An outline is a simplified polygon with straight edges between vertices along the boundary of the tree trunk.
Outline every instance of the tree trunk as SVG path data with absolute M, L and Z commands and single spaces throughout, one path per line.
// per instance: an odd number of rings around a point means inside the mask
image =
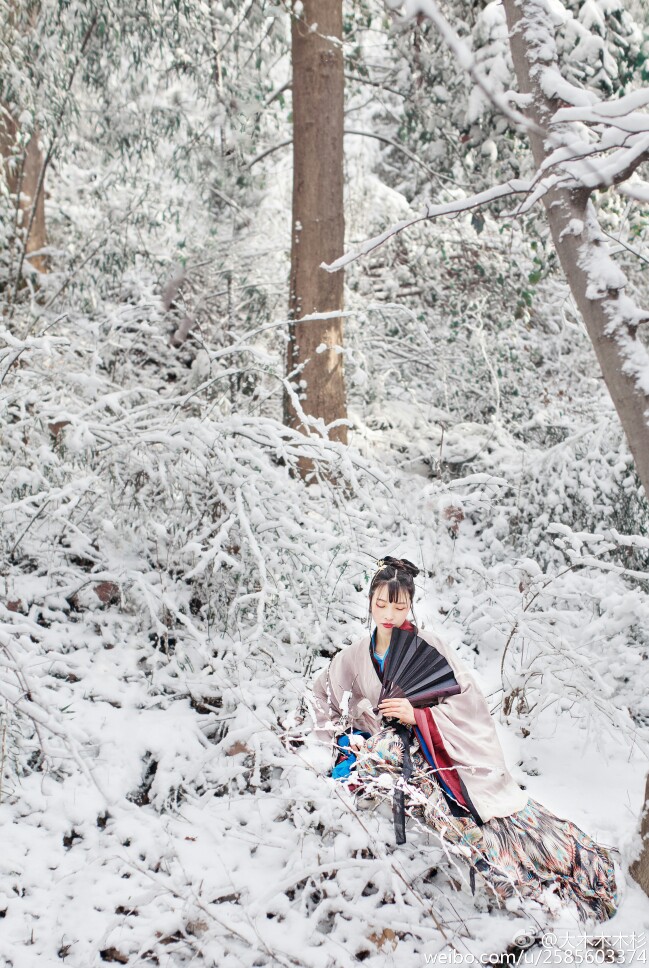
M 0 123 L 0 153 L 3 158 L 2 170 L 9 195 L 15 197 L 15 230 L 21 245 L 25 248 L 26 260 L 40 272 L 45 272 L 48 266 L 45 255 L 31 255 L 42 249 L 47 243 L 44 202 L 44 182 L 39 186 L 43 161 L 43 156 L 39 144 L 39 131 L 35 131 L 30 138 L 24 151 L 19 154 L 15 153 L 17 126 L 14 122 L 5 124 Z M 9 140 L 12 132 L 13 139 Z M 32 214 L 35 201 L 35 210 Z
M 21 196 L 24 200 L 23 223 L 25 233 L 29 233 L 25 241 L 26 256 L 31 265 L 42 273 L 47 269 L 47 258 L 43 255 L 32 255 L 44 248 L 47 243 L 44 200 L 45 194 L 44 175 L 41 183 L 41 174 L 44 163 L 44 158 L 39 142 L 40 132 L 37 128 L 27 144 L 21 192 Z M 32 219 L 32 206 L 36 207 Z
M 641 822 L 640 833 L 643 842 L 640 856 L 631 864 L 629 869 L 631 874 L 644 890 L 647 895 L 649 895 L 649 777 L 648 775 L 645 790 L 645 800 Z
M 293 187 L 292 232 L 289 316 L 292 321 L 310 314 L 343 311 L 344 273 L 327 273 L 319 267 L 322 262 L 330 262 L 342 254 L 344 242 L 343 168 L 344 82 L 342 44 L 342 0 L 304 0 L 292 18 L 293 110 Z M 346 418 L 343 355 L 337 348 L 343 345 L 343 317 L 334 316 L 323 321 L 290 322 L 287 352 L 287 374 L 305 414 L 322 420 L 325 426 Z M 287 392 L 284 398 L 284 421 L 289 425 L 308 432 Z M 329 437 L 347 443 L 347 426 L 343 424 L 330 427 Z M 300 471 L 306 477 L 310 462 L 305 462 Z
M 646 370 L 647 354 L 637 335 L 638 315 L 634 307 L 628 305 L 623 290 L 624 280 L 609 256 L 588 190 L 555 189 L 543 197 L 553 241 L 570 288 L 594 347 L 603 377 L 623 427 L 645 495 L 649 499 L 649 383 Z M 557 64 L 550 19 L 543 0 L 504 0 L 513 64 L 521 93 L 533 95 L 529 115 L 537 124 L 546 130 L 554 111 L 562 105 L 548 98 L 541 88 L 541 79 L 544 69 Z M 649 895 L 649 780 L 648 776 L 641 825 L 643 851 L 630 869 L 631 874 Z M 529 133 L 535 162 L 538 169 L 549 153 L 540 133 Z M 617 273 L 619 282 L 611 287 Z
M 623 276 L 608 254 L 605 238 L 601 232 L 588 190 L 556 189 L 545 195 L 544 200 L 553 241 L 574 299 L 579 309 L 596 354 L 605 383 L 615 406 L 647 498 L 649 500 L 649 381 L 643 365 L 647 358 L 646 350 L 637 336 L 637 315 L 627 308 Z M 554 39 L 548 28 L 549 16 L 543 3 L 538 0 L 504 0 L 513 63 L 520 91 L 534 97 L 528 114 L 537 124 L 546 129 L 553 114 L 562 105 L 547 98 L 541 88 L 539 74 L 553 63 Z M 540 134 L 531 133 L 530 138 L 535 163 L 538 169 L 549 153 Z
M 23 248 L 24 256 L 34 268 L 43 273 L 47 267 L 45 255 L 29 257 L 46 245 L 46 233 L 44 199 L 45 193 L 43 169 L 44 159 L 39 143 L 40 131 L 36 126 L 24 149 L 18 147 L 19 124 L 8 105 L 0 100 L 0 175 L 14 204 L 13 226 L 16 239 Z M 21 29 L 16 23 L 19 13 L 15 0 L 9 6 L 5 24 L 5 40 L 8 45 L 15 31 Z M 36 6 L 27 16 L 27 24 L 33 26 L 37 16 Z M 0 69 L 6 69 L 0 62 Z

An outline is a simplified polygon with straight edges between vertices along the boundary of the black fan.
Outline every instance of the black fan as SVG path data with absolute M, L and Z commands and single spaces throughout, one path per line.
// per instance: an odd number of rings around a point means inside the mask
M 395 627 L 392 632 L 390 645 L 384 662 L 382 684 L 379 703 L 384 699 L 399 698 L 407 698 L 414 707 L 424 708 L 434 705 L 442 698 L 460 693 L 461 689 L 448 662 L 434 647 L 417 635 L 414 629 L 403 630 Z M 374 708 L 375 715 L 379 713 L 378 706 Z
M 440 699 L 460 693 L 461 689 L 447 660 L 431 645 L 417 635 L 414 629 L 400 629 L 395 627 L 392 632 L 390 644 L 384 664 L 379 704 L 383 699 L 398 698 L 407 698 L 414 707 L 425 708 L 436 704 Z M 406 843 L 404 789 L 397 786 L 394 792 L 393 807 L 393 817 L 397 844 Z M 401 740 L 403 747 L 403 776 L 406 783 L 412 774 L 412 763 L 410 755 L 410 733 L 405 724 L 386 716 Z M 374 709 L 375 715 L 380 712 L 377 705 Z

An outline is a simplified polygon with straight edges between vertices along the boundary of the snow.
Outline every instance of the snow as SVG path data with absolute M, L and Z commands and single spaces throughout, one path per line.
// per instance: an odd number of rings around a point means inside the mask
M 293 712 L 308 679 L 301 672 L 317 617 L 301 591 L 302 568 L 294 574 L 288 596 L 276 585 L 301 534 L 303 565 L 319 576 L 303 588 L 327 590 L 328 549 L 350 544 L 349 517 L 359 515 L 355 537 L 378 546 L 387 519 L 403 531 L 403 552 L 434 565 L 435 577 L 423 581 L 417 602 L 418 619 L 453 642 L 478 672 L 496 707 L 498 656 L 515 620 L 520 630 L 508 652 L 505 688 L 522 685 L 531 698 L 539 689 L 527 671 L 542 663 L 541 715 L 514 715 L 497 726 L 514 774 L 540 801 L 630 857 L 642 794 L 646 749 L 623 706 L 646 700 L 640 679 L 622 687 L 622 674 L 642 664 L 642 645 L 628 651 L 627 630 L 647 616 L 647 597 L 617 573 L 602 582 L 599 563 L 580 549 L 592 534 L 548 527 L 548 535 L 565 535 L 586 567 L 560 576 L 527 556 L 494 558 L 493 525 L 480 535 L 475 522 L 497 521 L 510 476 L 482 470 L 445 484 L 356 463 L 356 494 L 339 522 L 323 491 L 312 496 L 266 461 L 261 440 L 300 453 L 299 439 L 279 426 L 223 417 L 208 434 L 158 398 L 155 463 L 133 437 L 120 449 L 124 481 L 129 460 L 140 464 L 169 498 L 217 429 L 252 433 L 258 443 L 222 446 L 220 462 L 232 475 L 230 490 L 210 476 L 235 519 L 228 528 L 184 530 L 183 517 L 160 517 L 160 500 L 139 505 L 151 546 L 165 538 L 165 561 L 184 562 L 181 582 L 151 570 L 141 552 L 138 565 L 123 560 L 138 531 L 129 531 L 128 508 L 106 517 L 116 495 L 108 478 L 93 475 L 8 505 L 11 534 L 18 536 L 47 492 L 60 511 L 74 512 L 67 496 L 92 494 L 93 540 L 109 561 L 92 578 L 118 583 L 125 601 L 101 606 L 95 595 L 75 613 L 52 595 L 47 576 L 30 576 L 14 568 L 11 593 L 23 603 L 19 612 L 2 611 L 4 627 L 18 639 L 3 639 L 29 682 L 33 702 L 14 709 L 25 743 L 32 714 L 47 708 L 53 687 L 57 697 L 44 734 L 49 770 L 24 774 L 0 807 L 5 822 L 20 821 L 3 855 L 6 911 L 0 950 L 8 962 L 19 945 L 26 965 L 52 961 L 65 948 L 67 963 L 82 966 L 112 948 L 136 963 L 150 949 L 169 965 L 189 957 L 224 961 L 308 959 L 308 964 L 351 963 L 362 949 L 378 964 L 386 955 L 368 939 L 389 924 L 398 938 L 395 959 L 448 950 L 430 915 L 449 925 L 462 912 L 453 942 L 467 952 L 496 950 L 542 913 L 529 905 L 525 913 L 476 914 L 464 871 L 425 831 L 412 827 L 406 847 L 394 848 L 389 810 L 360 810 L 345 789 L 327 777 L 318 747 L 286 749 L 283 742 L 303 731 Z M 214 630 L 182 609 L 182 583 L 201 559 L 214 560 L 214 547 L 231 542 L 233 526 L 245 544 L 247 566 L 244 580 L 234 602 L 249 611 L 238 637 Z M 628 931 L 646 919 L 639 889 L 632 881 L 612 929 Z M 175 614 L 174 643 L 153 647 L 146 633 L 163 603 Z M 362 598 L 343 577 L 336 605 L 353 607 L 343 620 L 350 634 L 360 627 Z M 66 398 L 70 418 L 87 407 L 83 397 L 66 394 L 67 370 L 59 364 L 48 371 L 56 397 Z M 43 514 L 23 538 L 33 555 L 58 519 Z M 107 419 L 137 427 L 138 397 L 124 394 L 121 412 Z M 448 432 L 446 447 L 472 449 L 478 425 Z M 447 506 L 463 508 L 458 537 L 451 539 L 441 523 Z M 367 502 L 361 498 L 366 473 L 379 473 L 386 485 Z M 439 873 L 428 887 L 420 880 L 432 864 L 458 877 L 459 892 Z M 31 365 L 19 375 L 28 384 L 42 348 L 26 343 L 24 355 Z M 243 456 L 253 469 L 260 466 L 255 507 L 251 503 Z M 395 899 L 379 907 L 364 889 L 370 881 Z M 37 621 L 44 592 L 52 602 L 47 627 Z M 603 642 L 616 658 L 616 679 L 608 677 Z M 522 614 L 525 595 L 541 590 L 538 607 Z M 412 493 L 417 483 L 408 521 L 401 514 L 404 492 Z M 281 708 L 294 718 L 279 729 L 272 710 Z M 122 551 L 105 541 L 114 530 L 122 538 Z M 71 450 L 64 465 L 72 472 L 80 456 Z M 553 930 L 570 927 L 570 917 L 560 914 Z M 151 441 L 153 428 L 147 423 L 136 433 Z M 601 762 L 608 762 L 606 787 L 601 785 Z M 63 587 L 76 587 L 68 565 Z M 452 600 L 455 617 L 439 621 Z M 365 559 L 352 555 L 358 578 Z M 318 899 L 310 901 L 301 884 L 310 885 Z M 223 558 L 236 575 L 237 556 Z M 598 540 L 619 540 L 612 528 Z M 281 643 L 285 633 L 294 637 L 291 649 Z M 321 926 L 309 941 L 308 922 Z M 478 657 L 467 642 L 481 643 Z
M 250 144 L 241 118 L 258 118 L 260 102 L 246 99 L 252 66 L 229 102 L 228 71 L 218 105 L 199 99 L 189 79 L 159 91 L 152 78 L 112 78 L 112 135 L 131 137 L 150 112 L 178 119 L 180 127 L 134 160 L 104 156 L 98 143 L 98 98 L 84 93 L 78 132 L 67 130 L 48 184 L 52 270 L 40 291 L 25 286 L 0 331 L 0 821 L 7 830 L 0 864 L 0 961 L 9 968 L 64 964 L 73 968 L 128 960 L 130 966 L 422 964 L 426 957 L 501 953 L 513 939 L 539 925 L 557 937 L 547 954 L 559 955 L 562 932 L 578 930 L 570 910 L 557 910 L 554 921 L 536 904 L 488 910 L 484 884 L 471 896 L 466 867 L 449 847 L 413 820 L 406 844 L 395 847 L 387 781 L 373 803 L 326 776 L 326 758 L 308 729 L 305 689 L 329 658 L 366 628 L 366 591 L 376 556 L 402 553 L 422 566 L 415 604 L 417 619 L 432 628 L 476 671 L 494 716 L 509 766 L 536 799 L 618 851 L 624 896 L 612 922 L 588 928 L 611 938 L 649 930 L 649 900 L 628 874 L 644 796 L 649 720 L 646 505 L 595 355 L 557 269 L 539 209 L 514 222 L 499 206 L 515 192 L 539 200 L 557 178 L 575 180 L 592 175 L 582 160 L 592 149 L 610 160 L 604 173 L 611 180 L 641 142 L 624 141 L 626 134 L 645 134 L 642 91 L 605 101 L 584 87 L 578 107 L 561 108 L 553 119 L 558 173 L 487 167 L 523 158 L 508 152 L 509 131 L 486 118 L 493 91 L 522 112 L 530 100 L 511 91 L 501 9 L 488 3 L 474 34 L 456 48 L 484 82 L 462 103 L 466 116 L 485 128 L 472 154 L 438 177 L 425 148 L 401 153 L 390 182 L 388 145 L 355 134 L 346 139 L 348 267 L 344 313 L 313 313 L 301 320 L 346 319 L 345 354 L 351 440 L 347 447 L 330 440 L 323 421 L 305 415 L 309 438 L 281 424 L 291 192 L 287 151 L 274 151 L 249 172 L 240 187 L 214 144 L 199 141 L 198 156 L 181 163 L 176 150 L 207 126 L 222 133 L 234 156 L 260 157 L 258 149 L 286 142 L 289 108 L 261 121 L 263 144 Z M 628 283 L 611 318 L 611 334 L 641 322 L 647 283 L 626 250 L 588 263 L 595 295 Z M 381 107 L 360 107 L 358 125 L 395 141 L 404 107 L 385 87 Z M 603 225 L 616 237 L 646 247 L 646 228 L 615 199 L 603 210 Z M 386 36 L 359 30 L 347 44 L 366 44 L 373 70 L 386 57 Z M 637 341 L 629 340 L 627 365 L 643 381 L 649 371 Z M 186 266 L 176 308 L 163 306 L 167 282 Z M 272 92 L 289 77 L 286 50 L 271 65 Z M 191 32 L 173 40 L 188 70 L 195 51 Z M 317 482 L 301 482 L 297 461 L 316 460 Z M 226 38 L 244 11 L 218 10 Z M 478 235 L 469 219 L 474 205 L 491 205 Z M 453 108 L 458 89 L 439 84 L 439 103 Z M 192 321 L 181 348 L 169 345 L 183 318 Z M 583 23 L 598 24 L 604 5 L 584 11 Z M 573 219 L 568 228 L 575 236 L 593 227 Z M 555 22 L 576 20 L 554 3 Z M 390 84 L 409 82 L 402 62 Z M 574 106 L 576 84 L 560 89 Z
M 342 256 L 330 264 L 322 263 L 321 267 L 331 272 L 336 271 L 348 265 L 382 245 L 392 237 L 422 221 L 459 213 L 488 204 L 501 198 L 529 191 L 529 183 L 519 179 L 514 179 L 504 185 L 494 187 L 469 198 L 456 199 L 435 205 L 430 204 L 424 212 L 409 219 L 402 220 L 379 235 L 362 243 L 355 251 Z

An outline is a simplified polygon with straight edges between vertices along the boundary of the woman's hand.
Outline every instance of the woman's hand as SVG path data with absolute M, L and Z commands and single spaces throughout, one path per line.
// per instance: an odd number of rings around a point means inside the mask
M 382 714 L 387 717 L 393 717 L 408 725 L 416 725 L 416 720 L 413 706 L 407 698 L 397 699 L 386 699 L 381 702 L 378 707 Z

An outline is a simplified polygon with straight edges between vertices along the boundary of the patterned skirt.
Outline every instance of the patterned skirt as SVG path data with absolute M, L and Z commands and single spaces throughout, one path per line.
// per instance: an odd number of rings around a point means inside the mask
M 512 897 L 535 899 L 551 912 L 544 895 L 547 889 L 565 902 L 574 902 L 581 921 L 594 917 L 601 922 L 613 916 L 619 904 L 614 865 L 609 849 L 597 843 L 571 821 L 559 818 L 532 797 L 523 809 L 506 817 L 491 819 L 480 826 L 469 816 L 455 817 L 433 770 L 415 739 L 411 747 L 413 772 L 406 789 L 407 814 L 417 818 L 433 830 L 483 876 L 485 885 L 500 904 Z M 387 728 L 367 739 L 358 754 L 352 777 L 358 792 L 374 795 L 382 777 L 400 778 L 403 753 L 401 741 L 391 728 Z

